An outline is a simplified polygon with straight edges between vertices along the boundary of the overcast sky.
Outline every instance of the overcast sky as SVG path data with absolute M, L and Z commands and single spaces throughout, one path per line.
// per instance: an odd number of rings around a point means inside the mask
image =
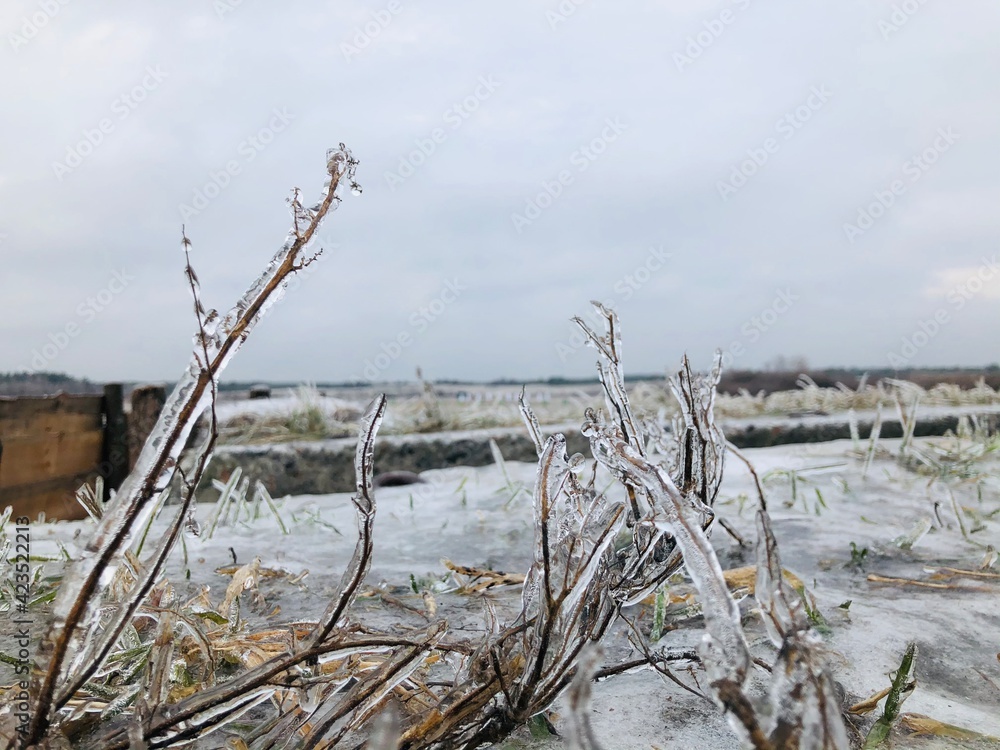
M 0 170 L 0 370 L 47 369 L 102 380 L 176 379 L 187 364 L 194 328 L 179 239 L 185 223 L 206 306 L 227 310 L 280 246 L 290 225 L 285 199 L 293 186 L 318 196 L 327 148 L 344 141 L 358 159 L 362 196 L 348 195 L 322 229 L 325 258 L 262 322 L 225 374 L 229 380 L 410 379 L 419 364 L 429 378 L 523 378 L 593 374 L 593 352 L 580 347 L 570 317 L 588 313 L 591 298 L 615 305 L 622 319 L 626 370 L 647 373 L 674 367 L 685 350 L 700 367 L 721 347 L 731 367 L 760 367 L 779 357 L 805 357 L 812 366 L 981 365 L 998 360 L 1000 187 L 1000 6 L 993 0 L 956 3 L 876 0 L 566 1 L 265 3 L 253 0 L 150 3 L 9 0 L 0 6 L 4 108 Z

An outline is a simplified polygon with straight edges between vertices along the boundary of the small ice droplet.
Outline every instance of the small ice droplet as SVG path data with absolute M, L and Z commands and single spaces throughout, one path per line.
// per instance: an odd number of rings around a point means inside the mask
M 358 185 L 353 185 L 351 189 L 351 191 L 352 195 L 356 196 L 360 196 L 363 192 L 362 188 Z

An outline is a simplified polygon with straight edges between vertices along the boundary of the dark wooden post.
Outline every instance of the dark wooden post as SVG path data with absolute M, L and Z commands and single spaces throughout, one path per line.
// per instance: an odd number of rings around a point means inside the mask
M 128 434 L 123 402 L 123 386 L 119 384 L 105 384 L 104 389 L 103 407 L 104 415 L 104 437 L 102 449 L 102 460 L 98 471 L 104 479 L 104 501 L 108 500 L 112 489 L 117 490 L 129 473 L 128 452 Z
M 134 468 L 137 459 L 148 437 L 156 423 L 166 400 L 166 388 L 162 385 L 145 385 L 133 389 L 131 396 L 131 410 L 128 421 L 128 439 L 129 469 Z

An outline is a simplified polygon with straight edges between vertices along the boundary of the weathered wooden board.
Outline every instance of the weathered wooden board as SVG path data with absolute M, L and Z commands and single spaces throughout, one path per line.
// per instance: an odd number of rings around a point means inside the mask
M 85 481 L 92 480 L 102 459 L 104 429 L 103 396 L 59 396 L 48 398 L 0 399 L 0 441 L 3 447 L 0 457 L 0 506 L 13 505 L 16 515 L 25 515 L 33 518 L 43 511 L 48 518 L 82 518 L 83 510 L 73 498 L 76 489 Z
M 0 432 L 4 447 L 0 465 L 0 489 L 69 477 L 92 471 L 100 464 L 103 430 L 93 430 L 86 432 L 62 432 L 34 437 L 25 437 L 6 440 Z

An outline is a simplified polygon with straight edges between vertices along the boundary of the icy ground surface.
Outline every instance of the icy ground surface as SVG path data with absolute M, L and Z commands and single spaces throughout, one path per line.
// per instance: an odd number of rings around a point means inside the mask
M 917 642 L 916 689 L 902 709 L 993 736 L 1000 736 L 1000 578 L 931 577 L 938 568 L 978 570 L 987 544 L 1000 548 L 1000 498 L 997 461 L 986 465 L 994 476 L 978 484 L 954 478 L 936 481 L 901 466 L 894 458 L 900 442 L 886 441 L 863 479 L 863 459 L 852 454 L 850 440 L 744 451 L 763 478 L 783 565 L 802 580 L 826 622 L 830 668 L 852 704 L 886 687 L 909 641 Z M 481 628 L 481 595 L 447 593 L 455 585 L 441 561 L 524 574 L 532 552 L 531 490 L 535 465 L 509 462 L 505 474 L 496 466 L 424 472 L 425 484 L 378 489 L 374 563 L 367 583 L 391 596 L 360 598 L 353 616 L 380 627 L 424 624 L 425 601 L 412 587 L 434 591 L 438 616 L 447 620 L 455 636 Z M 289 497 L 278 503 L 288 534 L 283 536 L 272 514 L 217 529 L 212 540 L 187 538 L 189 584 L 179 547 L 171 559 L 167 574 L 183 593 L 193 595 L 201 585 L 210 585 L 213 602 L 221 599 L 230 578 L 215 569 L 260 557 L 263 567 L 307 576 L 296 584 L 281 576 L 261 579 L 266 607 L 256 628 L 316 618 L 335 589 L 355 542 L 355 518 L 348 494 Z M 640 748 L 720 750 L 739 747 L 717 707 L 645 670 L 611 678 L 595 686 L 592 718 L 597 735 L 607 750 Z M 755 493 L 750 473 L 730 455 L 716 511 L 749 542 L 754 542 Z M 692 646 L 700 639 L 702 620 L 697 615 L 677 613 L 673 628 L 655 646 L 670 649 Z M 44 554 L 57 537 L 75 554 L 74 534 L 85 522 L 34 526 L 34 554 Z M 724 569 L 752 564 L 753 549 L 743 550 L 717 523 L 711 536 Z M 775 656 L 749 598 L 743 601 L 744 625 L 754 655 L 771 664 Z M 519 603 L 515 586 L 490 590 L 502 616 L 513 618 Z M 894 747 L 976 747 L 958 740 L 932 740 L 900 735 Z M 618 629 L 605 647 L 607 663 L 636 657 Z M 560 738 L 533 738 L 525 731 L 503 747 L 562 747 Z M 648 636 L 652 607 L 642 604 L 626 612 Z M 692 684 L 704 676 L 692 663 L 678 662 L 672 668 L 680 679 Z M 931 527 L 908 551 L 897 542 L 923 522 Z M 935 583 L 945 588 L 869 580 L 871 575 Z M 556 705 L 555 727 L 563 727 L 565 709 Z M 198 514 L 206 522 L 214 507 L 203 504 Z M 682 579 L 671 593 L 684 594 L 691 590 Z M 757 667 L 753 678 L 761 687 L 767 675 Z M 216 734 L 206 747 L 219 747 L 223 737 Z M 794 503 L 790 470 L 796 471 Z M 11 680 L 0 671 L 0 684 Z

